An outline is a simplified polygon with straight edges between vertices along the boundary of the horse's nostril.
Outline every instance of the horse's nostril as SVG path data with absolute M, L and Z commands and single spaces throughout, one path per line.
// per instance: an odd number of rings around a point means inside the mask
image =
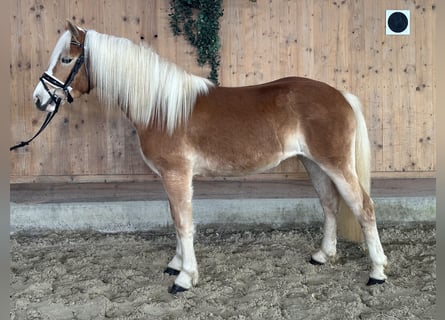
M 44 111 L 46 107 L 47 106 L 43 106 L 39 98 L 36 98 L 35 100 L 35 104 L 38 109 L 42 111 Z

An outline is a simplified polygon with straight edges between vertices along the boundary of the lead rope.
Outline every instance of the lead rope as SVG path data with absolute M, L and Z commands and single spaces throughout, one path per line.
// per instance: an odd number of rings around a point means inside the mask
M 57 112 L 58 111 L 61 100 L 61 98 L 58 98 L 56 102 L 55 110 L 52 112 L 47 114 L 47 115 L 41 127 L 35 135 L 30 139 L 26 141 L 23 141 L 18 144 L 14 146 L 10 147 L 10 151 L 26 146 L 36 138 L 47 126 L 51 121 Z

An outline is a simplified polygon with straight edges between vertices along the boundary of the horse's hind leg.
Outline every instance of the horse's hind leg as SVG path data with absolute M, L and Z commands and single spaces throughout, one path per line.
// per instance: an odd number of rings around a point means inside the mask
M 323 172 L 317 164 L 306 158 L 300 158 L 308 173 L 312 181 L 314 187 L 320 199 L 320 202 L 324 212 L 324 228 L 323 237 L 320 250 L 313 254 L 310 261 L 313 264 L 323 264 L 336 255 L 337 230 L 336 219 L 336 215 L 338 204 L 338 192 L 335 186 L 327 174 Z
M 193 240 L 194 228 L 192 218 L 192 175 L 182 172 L 166 172 L 162 174 L 164 187 L 169 199 L 172 218 L 176 229 L 177 239 L 177 247 L 175 256 L 169 264 L 165 272 L 172 275 L 178 275 L 173 286 L 169 292 L 174 294 L 189 289 L 198 282 L 198 269 L 193 244 Z
M 368 285 L 385 282 L 386 276 L 384 273 L 384 267 L 387 263 L 387 258 L 384 253 L 380 240 L 377 228 L 373 201 L 359 183 L 357 176 L 349 170 L 344 170 L 342 174 L 332 174 L 331 177 L 337 188 L 337 189 L 360 223 L 368 249 L 369 255 L 372 262 L 372 268 Z

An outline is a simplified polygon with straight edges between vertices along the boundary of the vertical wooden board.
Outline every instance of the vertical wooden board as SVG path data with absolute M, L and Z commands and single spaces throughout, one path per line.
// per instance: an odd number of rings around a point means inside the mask
M 411 165 L 413 170 L 424 171 L 430 171 L 435 170 L 435 159 L 436 153 L 433 141 L 436 141 L 434 127 L 434 84 L 434 60 L 435 50 L 430 50 L 430 44 L 434 42 L 436 38 L 435 21 L 435 6 L 428 2 L 416 7 L 416 16 L 418 20 L 415 25 L 416 43 L 415 51 L 417 68 L 415 94 L 413 102 L 415 109 L 415 117 L 417 121 L 414 136 L 412 143 L 415 148 L 415 157 L 412 161 Z
M 224 14 L 221 18 L 221 26 L 223 26 L 220 31 L 221 47 L 221 59 L 220 80 L 221 86 L 230 86 L 237 82 L 238 70 L 243 67 L 242 39 L 243 31 L 243 15 L 246 7 L 241 4 L 247 4 L 244 2 L 237 2 L 224 7 Z
M 294 67 L 287 69 L 287 73 L 305 77 L 311 77 L 314 69 L 314 54 L 315 50 L 314 45 L 314 36 L 313 1 L 309 0 L 297 2 L 297 6 L 289 5 L 289 13 L 293 15 L 288 18 L 289 41 L 286 45 L 287 48 L 291 47 L 291 52 L 293 51 L 296 61 L 291 61 L 294 63 L 286 63 Z M 303 13 L 296 20 L 295 13 L 297 12 Z M 293 31 L 294 27 L 297 32 L 294 35 Z
M 364 97 L 362 97 L 364 85 L 362 82 L 362 66 L 366 51 L 365 44 L 365 38 L 367 27 L 365 23 L 366 12 L 365 9 L 365 5 L 363 1 L 355 0 L 357 1 L 352 1 L 351 5 L 349 6 L 350 10 L 348 19 L 348 23 L 350 27 L 348 32 L 350 39 L 349 45 L 350 55 L 349 81 L 347 90 L 359 96 L 362 101 Z M 363 111 L 367 120 L 368 128 L 369 126 L 369 111 L 367 105 L 363 104 Z
M 412 171 L 412 163 L 414 163 L 416 154 L 415 150 L 416 144 L 415 132 L 417 123 L 414 100 L 416 79 L 418 71 L 417 58 L 415 53 L 416 49 L 416 39 L 421 36 L 413 32 L 407 37 L 398 37 L 403 40 L 400 46 L 399 58 L 408 64 L 414 66 L 415 72 L 409 73 L 403 79 L 401 77 L 399 95 L 397 100 L 400 101 L 400 106 L 394 106 L 393 112 L 399 114 L 400 118 L 399 128 L 405 132 L 402 136 L 394 132 L 394 141 L 400 145 L 399 150 L 399 155 L 395 162 L 397 171 Z M 413 3 L 411 8 L 412 22 L 414 27 L 419 21 L 417 13 Z
M 349 50 L 349 39 L 348 35 L 349 31 L 348 18 L 348 7 L 345 2 L 335 2 L 331 8 L 336 18 L 333 25 L 333 29 L 336 33 L 331 36 L 336 39 L 335 44 L 335 57 L 334 72 L 335 76 L 332 85 L 339 89 L 345 89 L 346 84 L 350 66 L 349 63 L 349 59 L 350 55 Z
M 331 74 L 331 69 L 333 65 L 332 59 L 335 54 L 331 49 L 331 31 L 329 10 L 324 6 L 322 4 L 320 0 L 314 0 L 313 6 L 313 19 L 314 23 L 313 26 L 314 50 L 314 63 L 313 72 L 311 76 L 315 79 L 329 83 L 329 74 Z
M 359 78 L 363 89 L 361 98 L 367 111 L 368 117 L 368 128 L 371 144 L 373 164 L 372 171 L 380 171 L 383 164 L 383 99 L 388 96 L 382 92 L 381 88 L 377 87 L 375 83 L 370 81 L 369 77 L 372 71 L 372 65 L 376 62 L 373 61 L 374 55 L 373 48 L 378 36 L 381 31 L 380 27 L 382 23 L 378 18 L 380 14 L 379 6 L 372 5 L 376 2 L 364 2 L 364 25 L 366 26 L 363 37 L 364 41 L 364 54 L 361 62 L 357 66 L 360 75 Z
M 244 71 L 248 68 L 247 63 L 251 63 L 252 51 L 247 51 L 253 49 L 248 45 L 246 45 L 246 39 L 252 38 L 252 21 L 256 15 L 251 11 L 255 9 L 256 5 L 250 5 L 245 2 L 232 2 L 224 7 L 225 13 L 221 20 L 222 27 L 220 34 L 222 46 L 221 63 L 221 85 L 226 86 L 245 85 L 245 76 Z M 229 70 L 225 74 L 223 70 Z M 224 74 L 228 75 L 227 79 L 225 78 Z M 228 48 L 225 44 L 229 44 Z M 248 61 L 245 57 L 249 57 Z M 231 17 L 234 17 L 233 22 Z
M 262 35 L 260 30 L 256 28 L 259 24 L 259 21 L 265 13 L 265 9 L 261 10 L 255 2 L 255 5 L 245 6 L 242 7 L 243 11 L 242 15 L 243 19 L 241 25 L 240 23 L 241 30 L 239 30 L 241 36 L 240 37 L 241 41 L 239 46 L 235 49 L 238 52 L 236 62 L 240 64 L 236 67 L 239 71 L 237 74 L 237 85 L 241 86 L 253 84 L 254 77 L 250 76 L 249 79 L 249 74 L 253 75 L 252 70 L 254 69 L 258 69 L 260 73 L 259 77 L 263 78 L 263 71 L 259 64 L 259 60 L 265 59 L 264 54 L 258 46 L 258 42 L 264 41 L 264 36 Z M 265 2 L 259 4 L 264 6 Z M 257 42 L 252 41 L 254 38 Z M 235 84 L 229 84 L 232 86 Z

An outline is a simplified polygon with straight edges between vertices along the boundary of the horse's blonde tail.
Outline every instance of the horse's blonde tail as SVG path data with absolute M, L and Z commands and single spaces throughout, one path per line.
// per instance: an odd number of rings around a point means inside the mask
M 347 100 L 354 112 L 356 120 L 355 155 L 355 163 L 357 175 L 360 183 L 364 191 L 370 196 L 371 182 L 371 173 L 370 162 L 371 158 L 370 145 L 365 119 L 363 115 L 361 103 L 357 97 L 347 92 L 342 92 L 346 100 Z M 360 225 L 352 212 L 341 197 L 339 202 L 337 222 L 339 235 L 344 239 L 355 242 L 363 242 L 363 234 Z

